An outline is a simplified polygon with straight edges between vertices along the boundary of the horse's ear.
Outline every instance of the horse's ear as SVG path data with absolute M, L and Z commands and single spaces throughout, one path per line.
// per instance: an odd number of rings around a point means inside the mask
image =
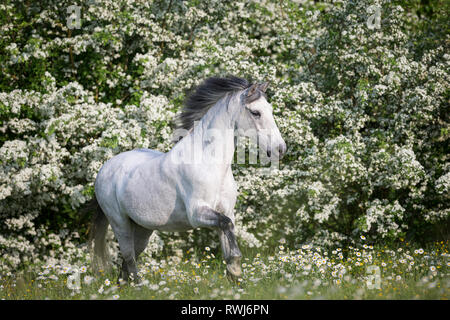
M 266 82 L 259 84 L 259 89 L 263 92 L 265 92 L 267 89 L 269 85 L 269 82 Z
M 247 93 L 247 97 L 250 97 L 255 94 L 258 88 L 258 84 L 254 83 L 256 84 L 252 84 L 248 90 Z

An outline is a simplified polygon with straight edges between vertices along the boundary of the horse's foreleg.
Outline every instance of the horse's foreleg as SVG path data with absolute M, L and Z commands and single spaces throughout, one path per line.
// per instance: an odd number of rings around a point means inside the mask
M 241 273 L 241 258 L 242 256 L 239 249 L 236 244 L 233 251 L 230 244 L 234 242 L 229 240 L 229 239 L 223 230 L 219 229 L 218 232 L 221 245 L 227 265 L 227 269 L 228 275 L 232 277 L 234 281 L 235 280 L 240 277 Z M 235 244 L 237 242 L 234 240 Z
M 233 278 L 237 278 L 241 276 L 241 266 L 240 264 L 242 255 L 239 249 L 234 232 L 234 224 L 230 218 L 206 206 L 202 206 L 194 212 L 191 223 L 197 227 L 206 227 L 216 229 L 218 230 L 221 243 L 227 265 L 227 271 Z

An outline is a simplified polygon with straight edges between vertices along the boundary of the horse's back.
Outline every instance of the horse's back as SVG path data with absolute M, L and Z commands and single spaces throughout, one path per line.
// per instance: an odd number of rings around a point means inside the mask
M 132 170 L 143 163 L 147 163 L 152 160 L 164 154 L 164 153 L 155 150 L 149 149 L 136 149 L 129 151 L 123 152 L 113 157 L 106 162 L 101 168 L 97 176 L 96 182 L 107 177 L 112 179 L 112 176 L 117 175 L 122 173 L 126 173 Z
M 148 161 L 165 154 L 159 151 L 151 149 L 146 149 L 142 148 L 140 149 L 136 149 L 129 151 L 123 152 L 115 156 L 109 160 L 105 164 L 105 165 L 109 162 L 115 162 L 120 163 L 121 166 L 132 167 Z

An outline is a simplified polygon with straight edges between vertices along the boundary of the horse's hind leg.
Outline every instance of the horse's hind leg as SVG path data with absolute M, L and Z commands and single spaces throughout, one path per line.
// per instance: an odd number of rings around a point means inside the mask
M 120 224 L 115 223 L 111 223 L 111 226 L 118 241 L 121 254 L 123 259 L 122 270 L 122 279 L 127 281 L 131 275 L 134 280 L 138 281 L 138 273 L 136 264 L 134 244 L 134 232 L 135 226 L 129 218 L 124 218 Z
M 136 265 L 139 256 L 145 249 L 148 243 L 150 237 L 153 231 L 145 228 L 137 224 L 133 221 L 129 219 L 131 226 L 132 231 L 132 236 L 134 248 L 134 259 Z M 124 257 L 122 267 L 121 275 L 122 279 L 127 279 L 129 274 L 128 264 Z
M 140 254 L 144 251 L 147 246 L 150 237 L 154 230 L 150 230 L 143 227 L 133 222 L 131 223 L 135 224 L 134 231 L 134 240 L 135 260 L 137 261 Z

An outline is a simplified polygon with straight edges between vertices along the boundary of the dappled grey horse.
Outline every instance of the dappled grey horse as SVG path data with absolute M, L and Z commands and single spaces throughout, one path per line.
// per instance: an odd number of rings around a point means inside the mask
M 237 194 L 237 188 L 231 169 L 237 137 L 255 135 L 260 151 L 263 150 L 269 159 L 278 159 L 286 152 L 286 146 L 277 127 L 273 117 L 271 105 L 267 102 L 265 93 L 268 83 L 252 84 L 244 79 L 231 76 L 224 78 L 207 78 L 186 101 L 177 123 L 176 137 L 178 141 L 172 149 L 166 153 L 148 149 L 139 149 L 118 154 L 106 162 L 99 171 L 95 184 L 95 192 L 98 209 L 92 226 L 94 245 L 93 267 L 106 269 L 108 264 L 105 236 L 109 223 L 117 239 L 123 260 L 122 271 L 122 278 L 127 281 L 131 277 L 138 280 L 137 258 L 146 247 L 153 230 L 176 231 L 184 231 L 200 227 L 205 227 L 217 230 L 227 267 L 227 274 L 235 279 L 241 275 L 241 255 L 234 232 L 235 217 L 234 210 Z

